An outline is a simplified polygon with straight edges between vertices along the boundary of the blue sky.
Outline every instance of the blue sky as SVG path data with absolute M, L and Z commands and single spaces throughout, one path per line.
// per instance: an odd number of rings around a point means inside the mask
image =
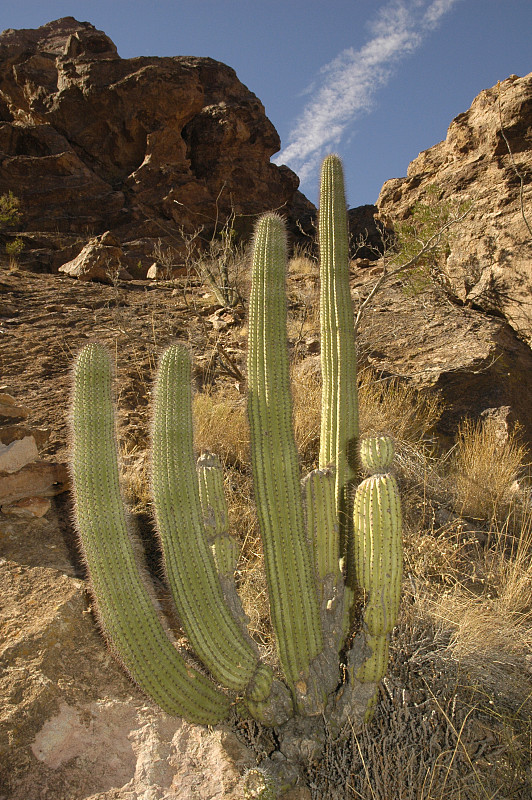
M 33 28 L 68 14 L 104 30 L 114 41 L 121 57 L 190 55 L 209 56 L 234 67 L 240 80 L 260 98 L 282 139 L 282 152 L 272 160 L 288 164 L 302 177 L 302 191 L 316 203 L 318 167 L 322 155 L 334 151 L 343 156 L 350 207 L 374 202 L 385 179 L 405 176 L 409 162 L 423 150 L 442 140 L 453 117 L 467 109 L 478 92 L 513 74 L 524 75 L 532 71 L 532 0 L 203 0 L 89 0 L 20 0 L 4 4 L 0 14 L 0 28 Z

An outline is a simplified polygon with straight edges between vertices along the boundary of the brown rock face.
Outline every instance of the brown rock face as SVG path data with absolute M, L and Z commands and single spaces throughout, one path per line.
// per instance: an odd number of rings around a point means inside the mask
M 208 58 L 177 57 L 120 59 L 112 40 L 89 24 L 67 17 L 33 30 L 6 30 L 0 36 L 0 194 L 12 189 L 22 201 L 26 230 L 94 235 L 110 229 L 124 242 L 143 237 L 177 236 L 181 227 L 190 232 L 203 226 L 209 236 L 216 219 L 225 219 L 232 210 L 238 215 L 252 215 L 291 203 L 299 182 L 293 171 L 270 164 L 270 158 L 280 147 L 280 140 L 257 97 L 240 82 L 232 68 Z
M 428 289 L 416 296 L 408 295 L 398 281 L 382 290 L 366 312 L 360 329 L 358 342 L 361 367 L 369 366 L 382 378 L 396 378 L 411 385 L 423 395 L 438 394 L 443 404 L 443 412 L 437 427 L 438 438 L 445 444 L 451 444 L 459 424 L 466 416 L 475 420 L 491 416 L 499 417 L 509 431 L 519 422 L 523 440 L 532 443 L 532 418 L 529 399 L 532 392 L 532 353 L 527 344 L 520 340 L 505 320 L 488 316 L 478 310 L 449 303 L 441 294 Z M 376 279 L 361 268 L 355 276 L 355 291 L 365 295 Z
M 454 291 L 460 300 L 473 307 L 505 318 L 526 342 L 532 343 L 532 235 L 529 228 L 532 224 L 532 73 L 522 78 L 512 76 L 499 85 L 478 94 L 468 111 L 458 116 L 450 125 L 446 139 L 418 156 L 409 166 L 407 177 L 388 181 L 384 184 L 377 204 L 382 217 L 406 220 L 414 203 L 424 197 L 428 186 L 438 186 L 441 199 L 457 205 L 464 201 L 471 201 L 472 208 L 451 242 L 446 267 Z

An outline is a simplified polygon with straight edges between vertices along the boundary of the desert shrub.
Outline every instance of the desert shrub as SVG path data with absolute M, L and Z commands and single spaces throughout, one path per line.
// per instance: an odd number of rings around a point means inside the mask
M 18 263 L 18 258 L 20 254 L 24 248 L 24 244 L 23 240 L 19 237 L 6 243 L 5 248 L 7 254 L 9 258 L 9 264 L 10 268 L 16 267 Z
M 458 430 L 456 445 L 450 460 L 451 493 L 455 510 L 460 514 L 481 521 L 489 521 L 495 519 L 502 521 L 508 516 L 519 485 L 518 480 L 522 474 L 527 455 L 527 449 L 518 439 L 519 431 L 515 430 L 507 435 L 501 435 L 500 427 L 495 420 L 489 418 L 475 423 L 469 419 L 464 420 Z
M 10 227 L 13 227 L 19 223 L 22 217 L 21 204 L 20 200 L 10 191 L 7 193 L 0 195 L 0 230 Z
M 249 290 L 249 281 L 247 275 L 247 259 L 245 247 L 238 242 L 236 231 L 234 227 L 234 215 L 231 215 L 219 231 L 215 232 L 202 251 L 198 252 L 193 260 L 193 267 L 200 280 L 211 290 L 222 307 L 233 307 L 241 303 Z
M 434 185 L 428 185 L 425 190 L 422 199 L 414 203 L 406 220 L 393 222 L 394 239 L 387 253 L 392 265 L 392 271 L 401 265 L 409 264 L 402 274 L 402 278 L 405 291 L 410 294 L 417 294 L 432 285 L 442 286 L 447 291 L 451 290 L 445 270 L 445 263 L 450 251 L 451 242 L 456 234 L 456 227 L 459 222 L 469 211 L 471 203 L 467 201 L 457 204 L 441 199 L 441 189 Z

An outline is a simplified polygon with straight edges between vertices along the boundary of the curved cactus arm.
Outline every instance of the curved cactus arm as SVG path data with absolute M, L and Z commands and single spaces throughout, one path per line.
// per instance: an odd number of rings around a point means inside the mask
M 286 263 L 286 236 L 283 220 L 273 213 L 260 218 L 255 232 L 249 317 L 248 377 L 249 387 L 248 411 L 250 424 L 252 464 L 257 509 L 264 551 L 272 621 L 276 637 L 280 661 L 286 680 L 294 692 L 307 693 L 306 680 L 310 663 L 322 650 L 323 642 L 311 550 L 305 531 L 296 447 L 292 427 L 292 405 L 289 380 L 289 364 L 287 344 L 285 279 Z
M 73 452 L 72 467 L 77 527 L 101 626 L 114 651 L 134 681 L 168 713 L 181 716 L 191 722 L 213 724 L 228 716 L 230 700 L 216 689 L 210 680 L 193 669 L 171 643 L 152 603 L 135 559 L 119 488 L 119 476 L 114 417 L 111 390 L 111 366 L 107 351 L 100 345 L 90 344 L 81 351 L 75 366 L 72 414 Z
M 322 376 L 322 411 L 319 465 L 322 469 L 333 463 L 336 468 L 336 496 L 341 535 L 341 553 L 345 560 L 346 581 L 351 588 L 354 584 L 351 532 L 352 526 L 349 505 L 349 488 L 357 473 L 357 441 L 359 432 L 357 390 L 357 362 L 352 303 L 349 284 L 349 271 L 347 214 L 342 163 L 337 155 L 328 155 L 323 162 L 321 176 L 319 212 L 320 290 L 321 362 Z
M 257 652 L 226 604 L 203 522 L 198 480 L 193 451 L 193 441 L 190 354 L 185 346 L 177 344 L 168 348 L 161 359 L 156 383 L 152 438 L 152 481 L 156 522 L 162 546 L 166 570 L 173 598 L 186 634 L 196 654 L 218 681 L 228 688 L 238 692 L 247 690 L 254 700 L 265 700 L 272 680 L 271 668 L 259 663 Z

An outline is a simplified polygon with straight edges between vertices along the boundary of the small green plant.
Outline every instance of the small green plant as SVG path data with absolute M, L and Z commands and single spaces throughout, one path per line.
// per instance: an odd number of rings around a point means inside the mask
M 470 209 L 470 203 L 462 203 L 457 207 L 449 201 L 441 200 L 441 190 L 436 185 L 428 185 L 424 190 L 423 199 L 414 203 L 407 219 L 394 224 L 395 240 L 392 257 L 394 264 L 409 264 L 404 270 L 405 291 L 411 294 L 418 294 L 434 283 L 447 285 L 445 278 L 445 261 L 450 252 L 450 244 L 452 236 L 452 226 Z
M 6 243 L 5 248 L 7 254 L 9 258 L 9 265 L 10 269 L 14 269 L 18 264 L 18 258 L 20 254 L 24 248 L 24 244 L 23 240 L 19 237 Z
M 359 728 L 372 714 L 378 683 L 386 670 L 388 641 L 397 613 L 401 572 L 401 516 L 396 484 L 389 472 L 394 447 L 388 437 L 367 440 L 362 447 L 362 464 L 375 474 L 360 484 L 353 507 L 353 491 L 359 476 L 356 348 L 350 291 L 346 208 L 342 166 L 337 156 L 328 156 L 322 167 L 319 220 L 321 288 L 320 298 L 322 381 L 322 410 L 319 466 L 302 481 L 292 423 L 286 289 L 287 248 L 284 221 L 276 214 L 267 214 L 258 221 L 253 245 L 251 294 L 249 299 L 248 412 L 254 494 L 264 553 L 264 563 L 279 670 L 264 661 L 247 630 L 235 582 L 237 546 L 229 531 L 221 467 L 215 455 L 205 453 L 195 463 L 193 439 L 190 354 L 184 344 L 171 345 L 162 356 L 155 385 L 152 430 L 152 478 L 153 502 L 168 584 L 190 646 L 209 674 L 197 670 L 184 651 L 176 649 L 157 613 L 135 561 L 119 487 L 109 355 L 100 344 L 88 344 L 80 353 L 75 368 L 72 418 L 74 487 L 77 525 L 102 628 L 130 675 L 162 709 L 196 723 L 213 724 L 227 717 L 231 708 L 275 728 L 281 751 L 297 764 L 320 753 L 326 730 L 339 734 L 345 726 Z M 360 604 L 353 601 L 364 592 L 367 596 L 366 610 L 353 637 L 350 624 Z M 281 789 L 290 781 L 273 759 L 270 765 Z
M 14 227 L 20 222 L 22 215 L 20 200 L 10 191 L 7 193 L 0 195 L 0 230 L 10 227 Z

